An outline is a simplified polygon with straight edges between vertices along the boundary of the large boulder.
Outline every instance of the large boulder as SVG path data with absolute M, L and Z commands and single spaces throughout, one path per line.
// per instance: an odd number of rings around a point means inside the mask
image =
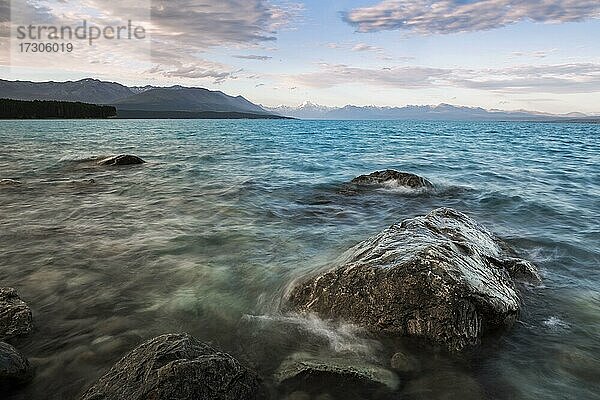
M 118 166 L 131 165 L 142 164 L 146 162 L 142 159 L 134 155 L 118 155 L 102 159 L 97 162 L 99 165 L 108 166 Z
M 357 185 L 375 185 L 379 186 L 388 185 L 393 185 L 417 189 L 429 189 L 433 188 L 433 184 L 426 179 L 417 175 L 410 173 L 395 171 L 397 170 L 387 169 L 389 170 L 377 171 L 367 175 L 362 175 L 355 178 L 350 182 Z
M 6 343 L 0 341 L 0 388 L 3 388 L 20 385 L 25 383 L 32 379 L 33 375 L 33 370 L 29 362 L 17 349 Z
M 139 400 L 184 400 L 207 399 L 223 400 L 254 399 L 262 398 L 263 392 L 257 376 L 242 365 L 230 355 L 221 352 L 205 344 L 186 334 L 166 334 L 147 341 L 130 352 L 119 361 L 89 389 L 81 397 L 85 400 L 116 399 Z
M 7 340 L 28 334 L 32 329 L 32 314 L 31 310 L 26 303 L 21 300 L 16 290 L 8 287 L 2 287 L 0 290 L 0 340 Z
M 425 216 L 408 219 L 394 225 L 351 249 L 340 266 L 308 278 L 292 287 L 287 296 L 285 309 L 303 313 L 314 313 L 323 318 L 352 322 L 377 333 L 420 337 L 451 350 L 460 350 L 469 345 L 478 344 L 484 333 L 512 326 L 520 311 L 520 298 L 512 275 L 520 280 L 539 282 L 539 276 L 534 265 L 516 257 L 500 239 L 466 215 L 448 208 L 440 208 Z

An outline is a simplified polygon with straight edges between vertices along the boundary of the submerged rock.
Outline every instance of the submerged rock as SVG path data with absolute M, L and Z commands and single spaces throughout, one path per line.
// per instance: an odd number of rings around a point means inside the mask
M 29 362 L 17 349 L 6 343 L 0 341 L 0 388 L 5 387 L 17 386 L 28 382 L 33 376 L 33 370 Z
M 381 185 L 392 184 L 416 189 L 425 188 L 433 188 L 433 184 L 426 179 L 417 175 L 411 173 L 401 172 L 395 170 L 387 169 L 389 170 L 377 171 L 367 175 L 362 175 L 353 179 L 351 183 L 359 185 Z
M 12 179 L 0 179 L 0 185 L 12 186 L 16 185 L 20 185 L 21 183 L 20 181 Z
M 147 341 L 130 352 L 119 361 L 89 389 L 81 397 L 85 400 L 116 399 L 139 400 L 168 400 L 175 399 L 179 400 L 212 399 L 219 400 L 258 399 L 264 396 L 257 376 L 239 363 L 236 359 L 211 347 L 186 334 L 166 334 Z
M 0 290 L 0 340 L 7 340 L 11 338 L 28 334 L 32 328 L 32 314 L 31 310 L 26 303 L 21 300 L 16 290 L 8 287 L 2 287 Z
M 415 357 L 405 352 L 400 351 L 395 353 L 392 357 L 390 361 L 391 367 L 395 370 L 404 373 L 411 373 L 419 371 L 421 367 L 420 361 Z
M 342 320 L 355 323 L 377 333 L 419 337 L 452 350 L 460 350 L 469 345 L 477 344 L 486 332 L 510 327 L 516 319 L 520 309 L 520 298 L 511 274 L 516 278 L 521 278 L 522 268 L 509 268 L 522 262 L 506 250 L 507 246 L 485 228 L 464 214 L 448 208 L 442 208 L 433 211 L 426 216 L 408 219 L 394 225 L 351 249 L 343 265 L 309 278 L 293 287 L 286 301 L 286 309 L 307 313 L 314 313 L 324 318 Z
M 344 398 L 343 393 L 355 395 L 362 394 L 366 396 L 375 392 L 394 392 L 399 387 L 399 379 L 393 372 L 382 367 L 345 358 L 318 358 L 306 353 L 296 353 L 283 361 L 274 376 L 274 380 L 280 385 L 280 390 L 291 392 L 298 390 L 320 393 L 324 391 L 328 391 Z
M 425 371 L 413 380 L 409 381 L 402 391 L 402 398 L 421 400 L 451 400 L 455 399 L 466 400 L 479 400 L 489 398 L 486 394 L 483 388 L 474 378 L 467 374 L 459 371 L 441 370 Z
M 142 159 L 133 155 L 118 155 L 99 160 L 98 163 L 99 165 L 108 166 L 118 166 L 131 165 L 142 164 L 146 162 Z

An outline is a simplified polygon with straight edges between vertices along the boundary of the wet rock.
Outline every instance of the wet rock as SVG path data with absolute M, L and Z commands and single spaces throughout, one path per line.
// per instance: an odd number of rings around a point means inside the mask
M 528 283 L 534 285 L 539 285 L 542 281 L 538 268 L 533 264 L 526 260 L 511 257 L 501 260 L 497 260 L 509 273 L 514 280 L 520 282 Z
M 131 165 L 142 164 L 146 162 L 142 159 L 133 155 L 118 155 L 99 160 L 98 163 L 99 165 L 108 166 L 118 166 Z
M 0 186 L 7 185 L 5 186 L 9 186 L 20 185 L 21 183 L 20 181 L 12 179 L 0 179 Z
M 351 183 L 359 185 L 383 185 L 390 184 L 417 189 L 422 188 L 433 188 L 433 184 L 426 179 L 414 174 L 388 169 L 389 170 L 377 171 L 367 175 L 362 175 L 353 179 Z
M 347 398 L 346 394 L 370 397 L 374 393 L 391 393 L 399 387 L 399 379 L 393 372 L 382 367 L 349 358 L 319 358 L 306 353 L 297 353 L 284 360 L 274 375 L 274 380 L 280 385 L 280 389 L 287 392 L 300 390 L 307 393 L 316 394 L 327 392 L 336 394 L 336 398 Z
M 0 341 L 0 388 L 3 388 L 21 385 L 31 380 L 33 376 L 33 370 L 29 362 L 20 352 L 10 345 Z
M 258 399 L 264 397 L 262 388 L 256 375 L 243 366 L 234 358 L 207 345 L 186 334 L 167 334 L 152 339 L 139 346 L 122 358 L 83 395 L 81 399 L 88 400 L 113 399 L 144 400 L 148 399 L 159 400 L 213 399 L 217 400 Z
M 32 328 L 32 312 L 25 302 L 20 299 L 16 290 L 8 287 L 2 287 L 0 290 L 0 340 L 8 340 L 12 338 L 28 334 Z
M 411 373 L 419 371 L 421 367 L 419 360 L 415 357 L 405 352 L 396 352 L 392 357 L 390 363 L 392 368 L 397 371 L 405 373 Z
M 485 228 L 464 214 L 448 208 L 442 208 L 433 211 L 426 216 L 408 219 L 394 225 L 351 249 L 341 266 L 309 278 L 295 285 L 287 296 L 286 309 L 306 313 L 314 313 L 324 318 L 352 322 L 377 333 L 412 336 L 422 338 L 453 351 L 477 344 L 485 333 L 511 327 L 520 311 L 520 298 L 511 274 L 516 272 L 505 267 L 515 261 L 502 261 L 513 257 L 505 251 L 506 245 Z

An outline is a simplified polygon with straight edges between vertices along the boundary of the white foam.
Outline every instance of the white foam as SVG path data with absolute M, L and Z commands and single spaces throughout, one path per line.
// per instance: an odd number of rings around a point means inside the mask
M 374 355 L 381 348 L 381 344 L 377 341 L 361 337 L 360 333 L 365 331 L 363 329 L 355 325 L 344 323 L 335 323 L 323 320 L 314 315 L 302 316 L 295 316 L 245 315 L 244 318 L 253 319 L 266 323 L 282 323 L 299 326 L 311 334 L 318 337 L 325 338 L 329 344 L 330 349 L 334 352 L 339 353 L 351 353 L 368 357 Z
M 556 316 L 551 316 L 542 323 L 548 328 L 552 330 L 560 330 L 569 329 L 570 325 Z
M 389 181 L 381 184 L 381 185 L 377 190 L 402 194 L 417 194 L 422 193 L 428 190 L 425 188 L 414 188 L 404 185 L 400 184 L 395 181 Z

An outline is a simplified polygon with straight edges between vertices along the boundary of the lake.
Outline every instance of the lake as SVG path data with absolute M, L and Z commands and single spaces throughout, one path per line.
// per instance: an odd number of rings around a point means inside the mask
M 0 123 L 0 178 L 18 179 L 22 184 L 0 187 L 0 285 L 15 287 L 34 312 L 35 331 L 17 345 L 37 369 L 32 383 L 10 394 L 9 399 L 74 399 L 129 350 L 148 338 L 167 332 L 187 332 L 249 363 L 268 378 L 284 358 L 300 350 L 332 354 L 349 352 L 386 366 L 394 349 L 358 330 L 323 321 L 280 315 L 279 306 L 283 291 L 295 279 L 320 268 L 328 268 L 345 250 L 396 222 L 445 206 L 464 212 L 508 241 L 522 256 L 540 266 L 544 285 L 523 290 L 524 311 L 511 331 L 462 357 L 416 352 L 423 367 L 418 376 L 400 377 L 404 398 L 456 398 L 481 393 L 493 399 L 598 399 L 600 385 L 600 125 L 494 122 L 234 120 L 134 120 L 54 121 L 6 121 Z M 341 189 L 355 176 L 389 168 L 415 173 L 432 181 L 436 190 L 425 192 L 389 187 L 350 196 Z M 90 157 L 123 153 L 138 155 L 148 162 L 140 166 L 101 169 L 89 161 Z M 300 326 L 307 335 L 293 338 L 289 325 Z

